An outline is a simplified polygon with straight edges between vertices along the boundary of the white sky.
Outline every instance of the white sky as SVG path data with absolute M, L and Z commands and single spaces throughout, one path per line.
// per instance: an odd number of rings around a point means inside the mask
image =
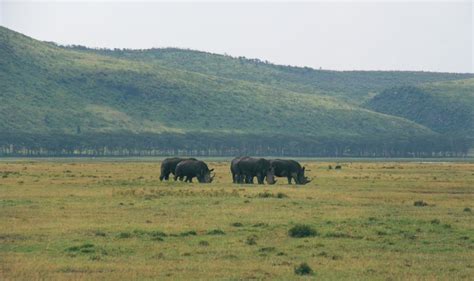
M 37 39 L 65 44 L 77 44 L 93 47 L 126 48 L 180 47 L 266 60 L 276 63 L 337 70 L 414 70 L 460 72 L 474 72 L 473 20 L 474 6 L 471 0 L 443 2 L 437 1 L 407 2 L 347 2 L 263 2 L 257 3 L 243 2 L 233 3 L 185 2 L 173 3 L 146 1 L 123 2 L 71 1 L 22 1 L 0 0 L 0 25 L 4 26 Z

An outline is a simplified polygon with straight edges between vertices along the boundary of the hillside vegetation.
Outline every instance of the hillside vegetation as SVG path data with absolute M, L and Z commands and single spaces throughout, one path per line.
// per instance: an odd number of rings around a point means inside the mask
M 367 102 L 366 106 L 372 110 L 408 119 L 430 128 L 439 133 L 458 136 L 463 135 L 474 138 L 474 79 L 443 83 L 439 83 L 420 87 L 402 87 L 387 89 Z
M 0 133 L 0 154 L 67 154 L 102 153 L 131 154 L 142 153 L 161 154 L 178 153 L 231 155 L 243 153 L 258 154 L 339 155 L 399 155 L 445 151 L 464 153 L 469 145 L 462 140 L 445 148 L 443 134 L 436 128 L 407 116 L 359 106 L 361 102 L 367 100 L 382 88 L 396 84 L 418 84 L 435 81 L 444 82 L 469 77 L 473 75 L 400 72 L 339 72 L 280 66 L 257 61 L 191 51 L 170 49 L 145 51 L 97 50 L 80 47 L 63 47 L 35 40 L 0 26 Z M 434 89 L 439 84 L 430 84 Z M 444 95 L 441 87 L 439 94 Z
M 169 48 L 161 49 L 137 50 L 118 49 L 112 50 L 102 49 L 96 50 L 78 46 L 71 46 L 72 49 L 100 54 L 135 61 L 139 61 L 168 66 L 174 68 L 191 71 L 213 76 L 261 83 L 293 91 L 334 96 L 358 104 L 362 103 L 376 93 L 388 88 L 403 85 L 416 85 L 422 83 L 457 80 L 472 77 L 472 74 L 437 73 L 429 72 L 401 71 L 341 71 L 319 70 L 306 67 L 298 67 L 279 65 L 257 59 L 250 59 L 243 57 L 236 58 L 224 55 L 220 55 L 198 51 Z

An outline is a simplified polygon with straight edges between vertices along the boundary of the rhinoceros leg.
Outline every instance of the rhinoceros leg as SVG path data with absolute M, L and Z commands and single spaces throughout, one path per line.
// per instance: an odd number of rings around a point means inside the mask
M 298 184 L 298 175 L 296 173 L 292 173 L 291 176 L 294 180 L 295 184 Z
M 253 176 L 249 176 L 245 175 L 243 180 L 244 180 L 246 184 L 253 184 Z

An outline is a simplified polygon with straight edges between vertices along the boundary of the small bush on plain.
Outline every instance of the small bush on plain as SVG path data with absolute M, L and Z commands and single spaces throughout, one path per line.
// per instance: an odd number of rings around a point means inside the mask
M 428 203 L 427 203 L 422 200 L 418 201 L 416 201 L 414 202 L 414 206 L 419 207 L 429 206 L 428 205 Z
M 206 234 L 211 235 L 225 235 L 225 232 L 219 229 L 215 229 L 210 231 Z
M 294 269 L 295 274 L 300 275 L 310 275 L 314 274 L 314 273 L 311 267 L 306 263 L 302 263 Z
M 319 235 L 319 233 L 314 229 L 311 226 L 303 224 L 298 224 L 296 225 L 290 229 L 288 233 L 290 237 L 298 238 L 309 237 L 313 237 Z

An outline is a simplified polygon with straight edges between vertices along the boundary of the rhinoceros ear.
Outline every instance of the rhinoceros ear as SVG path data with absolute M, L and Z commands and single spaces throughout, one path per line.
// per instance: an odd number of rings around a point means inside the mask
M 305 167 L 303 167 L 302 170 L 305 171 Z
M 211 172 L 215 170 L 213 169 L 208 170 Z

